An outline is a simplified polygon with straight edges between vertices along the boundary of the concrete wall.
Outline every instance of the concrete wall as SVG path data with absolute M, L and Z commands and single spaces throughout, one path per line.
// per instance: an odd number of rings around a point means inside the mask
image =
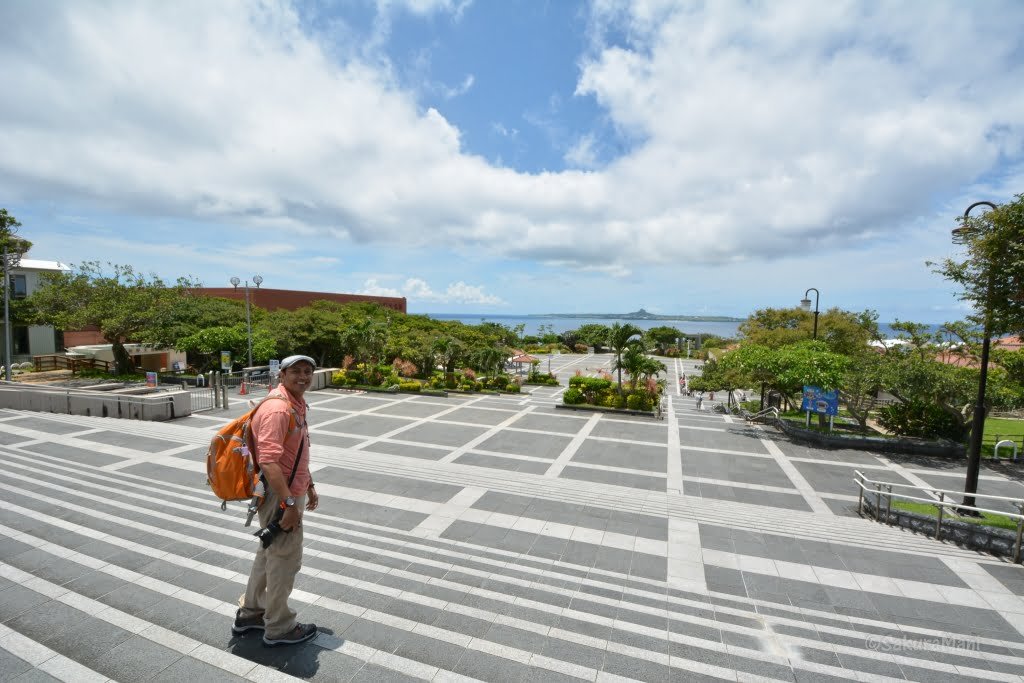
M 191 414 L 191 401 L 188 391 L 173 391 L 161 392 L 146 396 L 128 396 L 83 390 L 71 390 L 5 385 L 0 388 L 0 408 L 101 417 L 108 417 L 149 421 L 163 421 Z

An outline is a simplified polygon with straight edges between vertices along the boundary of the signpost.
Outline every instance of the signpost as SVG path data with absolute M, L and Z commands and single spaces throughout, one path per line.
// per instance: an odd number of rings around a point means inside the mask
M 839 397 L 839 390 L 824 391 L 819 387 L 804 385 L 801 409 L 806 412 L 806 426 L 810 426 L 810 416 L 812 412 L 829 416 L 829 431 L 832 431 L 834 416 L 838 415 Z

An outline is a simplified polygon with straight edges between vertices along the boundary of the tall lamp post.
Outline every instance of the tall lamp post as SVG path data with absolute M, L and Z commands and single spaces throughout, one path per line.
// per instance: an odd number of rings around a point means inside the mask
M 985 400 L 990 347 L 991 322 L 988 299 L 991 295 L 993 272 L 990 271 L 985 303 L 984 316 L 982 352 L 981 351 L 979 385 L 976 403 L 974 407 L 968 453 L 968 464 L 964 492 L 963 505 L 973 507 L 977 505 L 973 494 L 977 493 L 985 416 Z M 975 230 L 966 224 L 952 231 L 954 244 L 964 244 Z M 992 209 L 998 208 L 993 202 L 979 201 L 970 205 L 964 212 L 965 222 L 973 208 L 980 206 L 986 206 Z
M 810 311 L 810 305 L 809 292 L 814 291 L 816 295 L 815 300 L 814 316 L 813 339 L 817 338 L 819 310 L 819 291 L 814 287 L 806 289 L 804 299 L 802 299 L 800 303 L 802 308 L 806 311 Z
M 4 335 L 3 339 L 4 351 L 3 363 L 4 371 L 4 379 L 9 382 L 12 378 L 12 334 L 10 322 L 9 306 L 11 282 L 10 269 L 19 263 L 24 251 L 24 244 L 15 238 L 17 223 L 7 228 L 6 232 L 2 254 L 3 282 L 3 315 Z
M 253 367 L 252 348 L 251 308 L 250 299 L 249 282 L 247 279 L 244 284 L 245 290 L 246 316 L 248 349 L 248 367 Z M 260 286 L 264 279 L 259 275 L 254 275 L 252 280 L 256 288 Z M 229 280 L 237 292 L 238 285 L 243 282 L 237 276 Z
M 6 240 L 3 249 L 3 303 L 4 311 L 3 315 L 4 331 L 4 356 L 3 360 L 5 380 L 10 382 L 12 378 L 11 363 L 11 351 L 12 337 L 10 327 L 9 304 L 9 295 L 10 283 L 8 249 Z

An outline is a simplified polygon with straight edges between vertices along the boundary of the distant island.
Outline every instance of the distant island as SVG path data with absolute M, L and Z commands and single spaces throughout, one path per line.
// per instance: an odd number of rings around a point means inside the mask
M 534 318 L 561 318 L 594 319 L 637 320 L 654 320 L 700 322 L 743 322 L 746 318 L 740 318 L 724 316 L 698 316 L 676 315 L 660 315 L 651 313 L 641 308 L 637 311 L 624 314 L 602 313 L 584 313 L 532 314 L 523 317 Z

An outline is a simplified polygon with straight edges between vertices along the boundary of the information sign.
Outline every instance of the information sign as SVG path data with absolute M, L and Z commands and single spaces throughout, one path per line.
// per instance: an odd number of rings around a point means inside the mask
M 833 416 L 838 415 L 838 405 L 839 401 L 838 390 L 824 391 L 820 387 L 812 386 L 804 386 L 801 410 L 805 412 L 811 412 Z
M 221 351 L 221 369 L 226 372 L 230 372 L 232 368 L 231 353 L 230 351 Z
M 157 372 L 147 371 L 146 374 L 146 386 L 150 388 L 155 388 L 158 383 L 158 376 Z

